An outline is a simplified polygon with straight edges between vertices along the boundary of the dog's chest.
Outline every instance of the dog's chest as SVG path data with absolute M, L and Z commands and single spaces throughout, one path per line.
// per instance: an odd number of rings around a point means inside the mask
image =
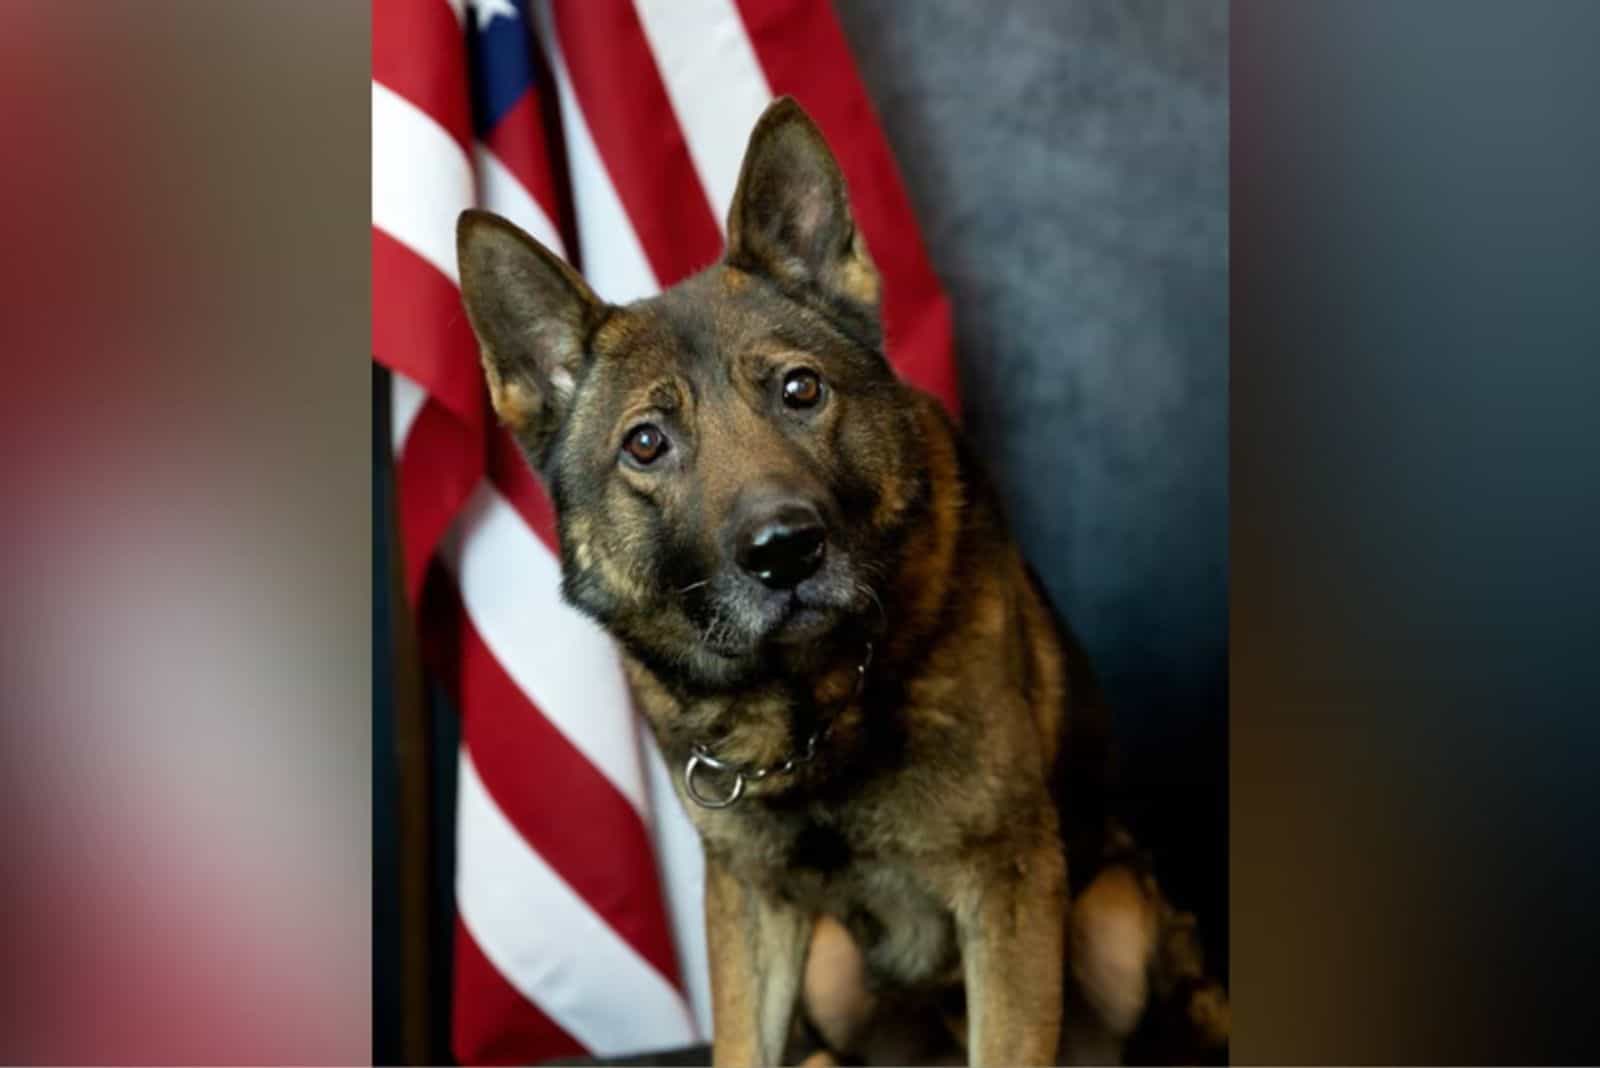
M 837 917 L 851 932 L 876 980 L 890 985 L 915 987 L 947 982 L 958 976 L 959 962 L 953 917 L 917 872 L 908 855 L 885 844 L 876 829 L 864 821 L 842 821 L 825 812 L 806 810 L 766 815 L 761 833 L 767 844 L 752 872 L 772 892 L 813 912 Z

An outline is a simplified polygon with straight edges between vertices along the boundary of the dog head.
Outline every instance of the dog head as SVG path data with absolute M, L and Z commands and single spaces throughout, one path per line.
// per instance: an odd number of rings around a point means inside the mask
M 770 656 L 823 638 L 842 624 L 881 612 L 877 590 L 918 489 L 917 426 L 908 394 L 882 354 L 878 275 L 852 219 L 843 176 L 817 128 L 791 99 L 769 106 L 752 133 L 728 220 L 724 260 L 653 298 L 624 306 L 608 305 L 559 257 L 496 215 L 469 211 L 458 222 L 458 249 L 463 296 L 477 338 L 493 406 L 553 495 L 558 517 L 566 598 L 601 622 L 652 668 L 703 686 L 724 686 L 752 676 Z

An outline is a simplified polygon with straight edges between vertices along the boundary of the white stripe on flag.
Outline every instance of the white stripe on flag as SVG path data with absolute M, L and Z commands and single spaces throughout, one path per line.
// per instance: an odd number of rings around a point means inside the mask
M 463 604 L 488 649 L 513 682 L 648 821 L 649 815 L 639 743 L 626 684 L 612 640 L 586 617 L 560 598 L 560 563 L 509 503 L 485 481 L 468 498 L 439 552 L 457 579 Z
M 372 212 L 374 225 L 418 254 L 452 281 L 458 283 L 455 243 L 455 224 L 458 213 L 474 203 L 474 181 L 472 167 L 460 146 L 444 128 L 409 100 L 375 81 L 372 85 Z
M 690 1044 L 696 1040 L 693 1022 L 681 994 L 625 941 L 525 843 L 486 790 L 465 747 L 461 752 L 458 788 L 456 893 L 459 917 L 487 959 L 505 979 L 567 1033 L 598 1056 L 613 1056 Z
M 711 1037 L 712 1020 L 708 954 L 705 936 L 703 897 L 704 877 L 703 851 L 698 835 L 674 789 L 671 777 L 673 771 L 667 767 L 652 734 L 641 718 L 640 729 L 652 815 L 650 829 L 681 973 L 703 1040 Z
M 564 256 L 564 247 L 556 228 L 535 198 L 487 145 L 477 141 L 474 145 L 474 158 L 477 163 L 480 205 L 508 219 L 552 250 Z
M 634 0 L 639 18 L 698 175 L 720 227 L 724 227 L 750 131 L 773 96 L 733 0 Z
M 415 421 L 427 399 L 427 393 L 421 386 L 404 374 L 391 370 L 391 439 L 393 454 L 397 458 L 403 453 L 405 442 Z
M 538 5 L 541 33 L 557 83 L 584 276 L 599 297 L 614 303 L 625 303 L 657 294 L 661 288 L 590 133 L 558 44 L 552 15 L 546 3 Z

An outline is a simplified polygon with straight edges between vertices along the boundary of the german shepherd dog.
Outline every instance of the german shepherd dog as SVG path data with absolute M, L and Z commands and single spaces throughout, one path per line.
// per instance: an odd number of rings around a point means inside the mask
M 954 1058 L 992 1066 L 1114 1060 L 1164 997 L 1203 1051 L 1225 1049 L 1227 999 L 1201 968 L 1190 918 L 1175 912 L 1105 819 L 1102 740 L 1092 682 L 1007 530 L 996 496 L 939 403 L 898 379 L 883 354 L 879 275 L 852 220 L 843 176 L 816 126 L 791 99 L 772 103 L 753 130 L 729 216 L 724 259 L 656 297 L 620 307 L 604 303 L 562 259 L 499 217 L 469 210 L 457 226 L 461 284 L 494 407 L 551 493 L 558 515 L 565 597 L 616 637 L 635 701 L 649 721 L 703 842 L 717 1065 L 773 1064 L 804 1053 L 909 1063 Z

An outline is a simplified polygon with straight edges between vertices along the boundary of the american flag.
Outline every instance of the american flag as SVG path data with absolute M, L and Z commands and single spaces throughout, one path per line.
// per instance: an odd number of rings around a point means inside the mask
M 904 377 L 957 405 L 948 305 L 928 262 L 891 155 L 827 0 L 373 0 L 373 358 L 392 372 L 393 445 L 407 591 L 430 636 L 428 665 L 452 688 L 463 718 L 458 793 L 453 1048 L 461 1062 L 530 1062 L 572 1054 L 616 1055 L 708 1040 L 710 1001 L 701 907 L 701 852 L 653 741 L 634 714 L 610 639 L 560 599 L 556 533 L 548 499 L 489 410 L 474 342 L 459 300 L 453 228 L 459 211 L 476 205 L 502 214 L 577 264 L 599 296 L 619 303 L 649 296 L 716 260 L 748 132 L 774 95 L 794 95 L 828 136 L 849 183 L 855 215 L 884 278 L 888 353 Z M 442 566 L 447 580 L 428 583 L 429 603 L 419 604 L 430 569 Z

